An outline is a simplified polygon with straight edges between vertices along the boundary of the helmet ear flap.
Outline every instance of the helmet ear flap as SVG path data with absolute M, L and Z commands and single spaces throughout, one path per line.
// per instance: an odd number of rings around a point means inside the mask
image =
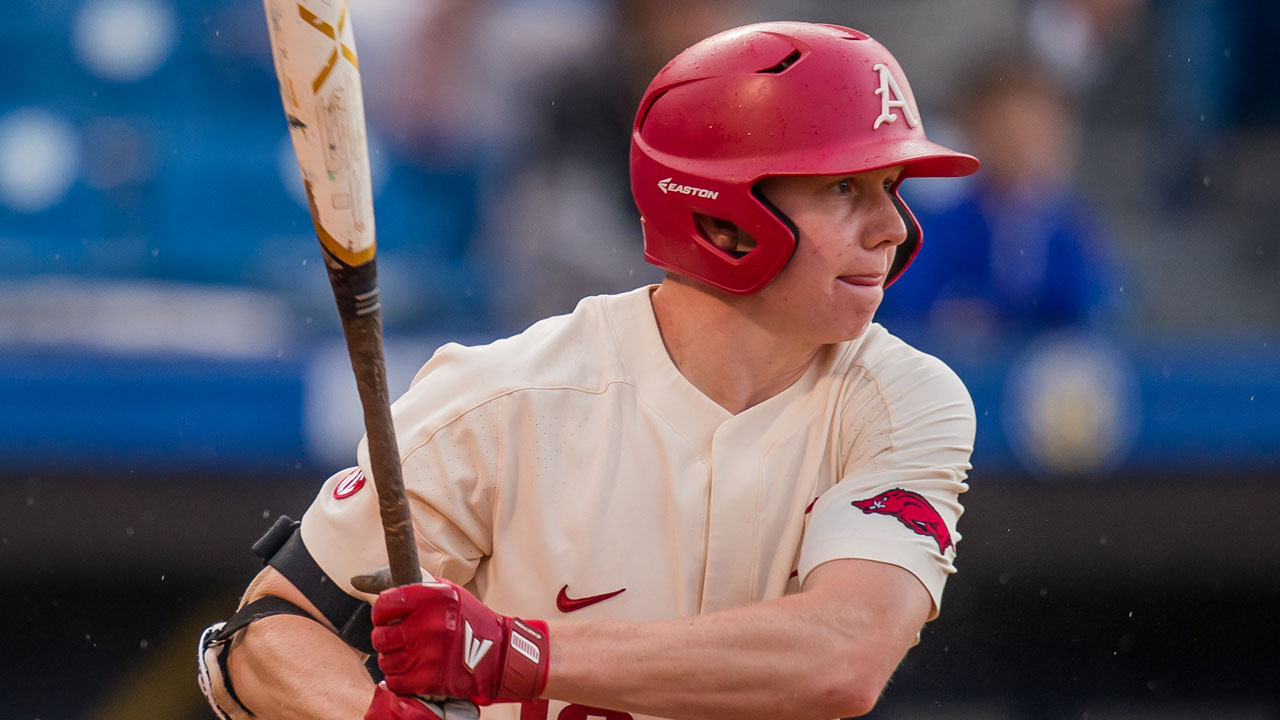
M 677 167 L 661 162 L 667 158 L 651 150 L 637 133 L 633 138 L 631 178 L 633 195 L 639 207 L 648 209 L 641 214 L 646 261 L 657 266 L 692 278 L 733 294 L 744 295 L 754 293 L 769 283 L 789 259 L 795 247 L 795 226 L 754 189 L 752 180 L 731 181 L 689 174 Z M 730 221 L 756 242 L 756 246 L 740 256 L 717 247 L 698 229 L 695 215 L 699 213 Z
M 906 239 L 898 247 L 884 284 L 886 288 L 898 279 L 918 254 L 922 240 L 922 232 L 918 221 L 899 194 L 900 182 L 892 188 L 891 200 L 902 219 L 906 230 Z

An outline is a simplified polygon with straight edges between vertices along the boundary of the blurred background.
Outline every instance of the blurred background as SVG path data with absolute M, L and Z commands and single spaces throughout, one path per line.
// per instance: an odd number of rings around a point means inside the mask
M 629 122 L 642 88 L 667 59 L 701 37 L 749 21 L 786 18 L 851 24 L 885 42 L 907 70 L 931 137 L 981 156 L 985 169 L 971 180 L 912 180 L 903 191 L 925 227 L 925 247 L 909 273 L 887 293 L 881 323 L 956 369 L 971 389 L 980 423 L 958 566 L 939 619 L 925 629 L 874 718 L 1280 718 L 1277 605 L 1280 601 L 1280 214 L 1280 6 L 1268 0 L 679 0 L 360 0 L 351 3 L 369 121 L 390 378 L 396 394 L 439 343 L 485 341 L 572 307 L 578 298 L 657 280 L 640 255 L 640 230 L 626 183 Z M 351 462 L 360 431 L 356 393 L 285 129 L 259 0 L 11 0 L 0 17 L 0 42 L 10 60 L 0 87 L 0 457 L 6 469 L 0 488 L 0 718 L 210 718 L 193 680 L 197 630 L 228 615 L 259 564 L 248 548 L 277 514 L 301 515 L 322 478 Z

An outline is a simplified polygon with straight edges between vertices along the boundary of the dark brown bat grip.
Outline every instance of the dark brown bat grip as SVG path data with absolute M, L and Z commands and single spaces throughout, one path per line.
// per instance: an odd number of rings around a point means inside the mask
M 362 405 L 373 479 L 378 497 L 392 580 L 397 586 L 418 583 L 422 581 L 411 515 L 405 492 L 400 458 L 392 420 L 383 346 L 379 296 L 375 259 L 356 267 L 347 266 L 326 253 L 326 265 L 341 319 Z

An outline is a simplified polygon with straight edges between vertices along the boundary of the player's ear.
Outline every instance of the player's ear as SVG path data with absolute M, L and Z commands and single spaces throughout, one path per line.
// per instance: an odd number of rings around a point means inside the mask
M 736 256 L 744 255 L 756 247 L 756 241 L 744 232 L 735 224 L 726 220 L 695 212 L 695 220 L 701 234 L 714 245 L 721 250 Z

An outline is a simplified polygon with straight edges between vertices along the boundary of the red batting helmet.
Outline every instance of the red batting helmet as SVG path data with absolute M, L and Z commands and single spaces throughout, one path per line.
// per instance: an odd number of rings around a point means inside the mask
M 748 295 L 768 285 L 787 263 L 797 244 L 795 225 L 752 188 L 762 177 L 778 175 L 840 175 L 905 165 L 903 176 L 963 176 L 977 171 L 978 160 L 927 140 L 907 78 L 892 55 L 869 35 L 844 27 L 796 22 L 766 22 L 726 31 L 699 42 L 677 56 L 656 75 L 643 96 L 633 128 L 630 159 L 633 195 L 642 217 L 647 261 L 735 294 Z M 718 249 L 699 232 L 694 212 L 730 221 L 756 240 L 756 248 L 739 256 Z M 886 285 L 900 275 L 920 247 L 919 225 L 893 187 L 893 198 L 909 232 L 887 277 Z

